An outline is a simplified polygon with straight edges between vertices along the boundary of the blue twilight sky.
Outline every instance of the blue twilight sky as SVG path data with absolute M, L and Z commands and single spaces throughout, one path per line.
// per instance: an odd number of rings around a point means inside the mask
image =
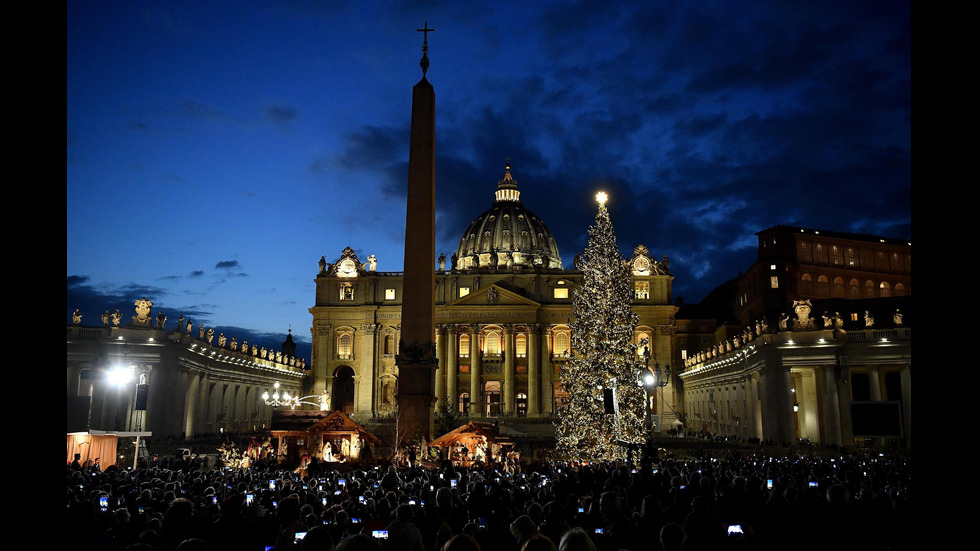
M 363 258 L 374 253 L 382 271 L 402 270 L 411 88 L 418 80 L 422 22 L 431 26 L 429 79 L 437 94 L 437 251 L 451 255 L 468 222 L 488 208 L 508 155 L 526 206 L 550 225 L 566 267 L 585 246 L 599 188 L 611 194 L 609 207 L 624 255 L 642 242 L 657 256 L 670 255 L 676 296 L 694 302 L 753 263 L 757 230 L 783 224 L 911 239 L 911 10 L 909 2 L 765 2 L 507 1 L 481 2 L 249 1 L 225 2 L 72 1 L 67 4 L 67 312 L 81 307 L 85 324 L 98 324 L 101 310 L 118 308 L 128 317 L 134 300 L 145 295 L 175 323 L 178 314 L 238 337 L 274 346 L 291 323 L 296 337 L 308 342 L 317 260 L 324 254 L 331 263 L 348 244 Z

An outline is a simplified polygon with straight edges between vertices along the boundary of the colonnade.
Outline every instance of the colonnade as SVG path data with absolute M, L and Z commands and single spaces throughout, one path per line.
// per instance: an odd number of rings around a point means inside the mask
M 518 394 L 527 394 L 526 414 L 529 418 L 553 414 L 553 387 L 556 364 L 552 355 L 554 334 L 556 330 L 568 332 L 567 328 L 540 324 L 441 324 L 436 327 L 436 349 L 439 366 L 436 373 L 435 390 L 438 410 L 447 399 L 453 402 L 446 406 L 457 409 L 460 394 L 468 391 L 472 407 L 479 405 L 478 416 L 486 415 L 484 393 L 486 381 L 501 381 L 502 413 L 506 415 L 518 415 Z M 485 338 L 489 331 L 498 331 L 502 337 L 499 356 L 487 354 Z M 526 339 L 525 353 L 518 359 L 516 341 L 520 334 Z M 458 350 L 462 335 L 469 335 L 469 349 L 465 351 Z M 467 366 L 468 371 L 462 373 L 468 381 L 468 388 L 461 388 L 460 365 Z M 526 387 L 522 384 L 525 378 L 517 374 L 519 368 L 526 373 Z

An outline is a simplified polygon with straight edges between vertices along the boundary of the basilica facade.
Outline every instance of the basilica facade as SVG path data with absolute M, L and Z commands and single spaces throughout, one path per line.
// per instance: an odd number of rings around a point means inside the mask
M 434 339 L 438 361 L 434 389 L 437 411 L 449 408 L 471 418 L 553 416 L 566 398 L 558 377 L 570 355 L 572 302 L 576 287 L 582 283 L 582 273 L 564 266 L 557 244 L 544 222 L 522 204 L 517 182 L 507 168 L 495 191 L 491 207 L 473 220 L 462 234 L 456 252 L 447 260 L 443 254 L 435 268 L 436 300 Z M 349 246 L 330 262 L 322 258 L 316 280 L 316 302 L 310 310 L 313 317 L 310 393 L 323 394 L 327 409 L 344 411 L 364 420 L 394 410 L 399 374 L 396 362 L 400 340 L 403 273 L 377 271 L 373 255 L 362 261 Z M 672 303 L 672 281 L 667 260 L 657 261 L 645 246 L 638 245 L 629 259 L 635 293 L 633 311 L 640 317 L 635 336 L 639 351 L 648 348 L 652 362 L 671 363 L 676 308 Z M 650 399 L 649 405 L 665 424 L 676 418 L 674 386 Z

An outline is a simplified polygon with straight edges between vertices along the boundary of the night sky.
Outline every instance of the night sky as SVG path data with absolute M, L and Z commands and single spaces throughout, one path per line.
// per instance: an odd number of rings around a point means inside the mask
M 67 2 L 67 313 L 81 307 L 84 325 L 98 325 L 102 310 L 119 308 L 129 320 L 133 301 L 145 295 L 169 316 L 171 329 L 180 314 L 250 342 L 277 345 L 291 323 L 296 339 L 308 342 L 318 258 L 334 262 L 346 246 L 378 257 L 380 271 L 402 270 L 411 87 L 418 81 L 423 22 L 437 30 L 429 35 L 432 82 L 437 100 L 437 251 L 452 255 L 467 224 L 490 206 L 508 155 L 526 207 L 543 219 L 554 233 L 566 269 L 585 246 L 598 190 L 604 190 L 623 254 L 643 242 L 657 258 L 670 255 L 675 297 L 695 302 L 754 262 L 757 231 L 779 224 L 911 239 L 911 10 L 909 2 L 514 2 Z

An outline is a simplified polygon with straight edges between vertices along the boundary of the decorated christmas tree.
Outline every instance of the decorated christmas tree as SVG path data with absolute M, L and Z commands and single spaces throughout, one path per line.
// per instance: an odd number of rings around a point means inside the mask
M 606 194 L 600 193 L 597 197 L 599 208 L 594 225 L 589 228 L 589 244 L 575 265 L 583 274 L 582 284 L 574 290 L 572 334 L 572 356 L 559 378 L 570 399 L 559 410 L 560 423 L 556 433 L 558 455 L 569 460 L 593 461 L 623 458 L 627 452 L 618 442 L 639 443 L 643 441 L 643 419 L 644 391 L 637 383 L 638 364 L 634 339 L 637 317 L 631 310 L 632 292 L 628 267 L 619 251 L 610 217 L 605 205 Z M 605 413 L 603 393 L 611 393 L 618 408 L 618 414 Z

